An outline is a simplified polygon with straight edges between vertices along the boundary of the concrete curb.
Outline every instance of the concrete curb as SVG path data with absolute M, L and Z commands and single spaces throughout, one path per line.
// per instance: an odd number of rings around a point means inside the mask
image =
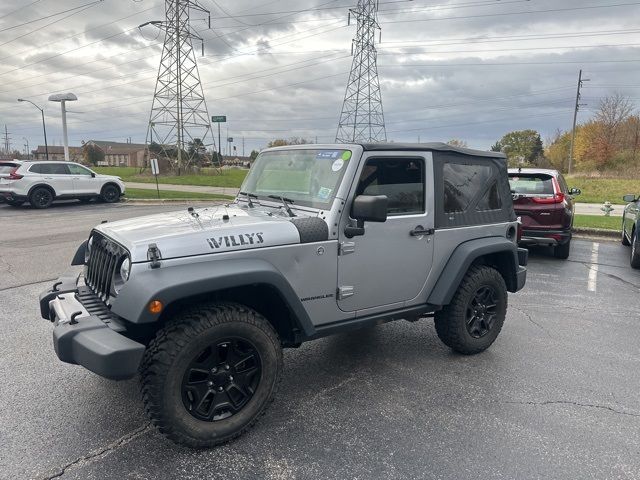
M 617 230 L 612 230 L 592 228 L 574 228 L 573 230 L 576 236 L 589 237 L 596 237 L 612 239 L 614 238 L 618 239 L 621 235 L 621 232 Z

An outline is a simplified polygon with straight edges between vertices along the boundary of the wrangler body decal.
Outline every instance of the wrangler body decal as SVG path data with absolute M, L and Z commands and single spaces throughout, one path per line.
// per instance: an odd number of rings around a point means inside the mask
M 215 238 L 207 238 L 207 241 L 212 250 L 226 247 L 234 247 L 246 245 L 255 245 L 264 243 L 263 232 L 256 232 L 256 233 L 233 235 L 223 236 Z

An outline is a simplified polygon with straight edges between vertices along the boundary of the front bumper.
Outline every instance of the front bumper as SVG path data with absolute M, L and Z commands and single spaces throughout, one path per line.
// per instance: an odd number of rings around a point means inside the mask
M 40 295 L 40 307 L 42 317 L 54 322 L 53 339 L 54 349 L 59 359 L 67 363 L 82 365 L 89 370 L 103 377 L 116 380 L 131 378 L 136 375 L 145 350 L 145 346 L 123 335 L 125 328 L 100 300 L 86 286 L 78 285 L 78 278 L 62 277 L 55 282 L 51 288 Z

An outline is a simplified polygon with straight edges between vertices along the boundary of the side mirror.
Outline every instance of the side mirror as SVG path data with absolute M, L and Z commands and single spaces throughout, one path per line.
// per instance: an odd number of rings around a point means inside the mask
M 572 195 L 579 195 L 581 194 L 581 190 L 577 188 L 570 188 L 569 190 L 569 194 Z
M 637 199 L 635 195 L 633 194 L 628 194 L 623 196 L 623 201 L 629 203 L 635 202 Z
M 345 235 L 349 238 L 356 236 L 364 235 L 364 221 L 381 222 L 385 222 L 387 218 L 388 198 L 386 195 L 371 196 L 369 195 L 359 195 L 354 199 L 351 211 L 351 217 L 356 219 L 357 223 L 356 227 L 350 226 L 345 227 Z
M 96 175 L 93 171 L 91 174 L 92 179 L 93 178 L 97 177 L 96 176 Z

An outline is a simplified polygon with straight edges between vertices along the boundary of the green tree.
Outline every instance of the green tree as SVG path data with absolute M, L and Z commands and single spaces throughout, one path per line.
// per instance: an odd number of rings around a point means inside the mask
M 510 164 L 517 165 L 522 161 L 531 165 L 539 165 L 543 162 L 544 152 L 543 143 L 539 133 L 533 129 L 523 130 L 510 132 L 503 136 L 499 143 L 502 147 L 501 151 L 507 155 Z
M 496 141 L 491 147 L 490 150 L 494 152 L 501 152 L 503 147 L 500 141 Z
M 256 159 L 259 153 L 260 152 L 256 150 L 252 150 L 250 154 L 250 158 L 252 161 Z
M 463 140 L 459 139 L 452 139 L 448 141 L 447 144 L 457 147 L 463 148 L 467 148 L 468 146 L 467 142 Z
M 83 145 L 83 159 L 85 163 L 97 166 L 99 162 L 103 162 L 105 159 L 105 153 L 101 148 L 96 145 L 89 143 Z

